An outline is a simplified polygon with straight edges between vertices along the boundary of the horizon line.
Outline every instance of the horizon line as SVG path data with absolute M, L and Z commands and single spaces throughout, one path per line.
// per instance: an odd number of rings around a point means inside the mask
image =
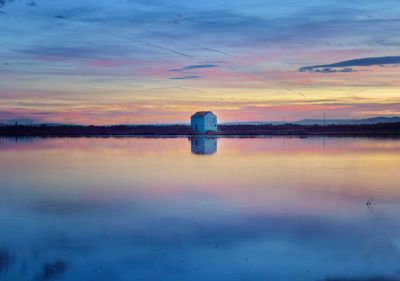
M 16 123 L 19 125 L 23 125 L 34 126 L 43 125 L 66 126 L 163 126 L 186 125 L 190 125 L 190 122 L 164 123 L 127 123 L 105 124 L 98 125 L 92 124 L 66 123 L 56 122 L 35 122 L 24 120 L 12 120 L 8 120 L 7 122 L 1 121 L 0 126 L 7 126 L 12 125 Z M 372 119 L 383 118 L 387 119 L 400 118 L 400 115 L 395 115 L 391 116 L 377 116 L 365 118 L 353 118 L 349 119 L 331 118 L 327 119 L 321 118 L 305 118 L 297 120 L 291 121 L 262 121 L 258 120 L 250 121 L 230 121 L 218 123 L 218 125 L 251 124 L 256 124 L 254 123 L 263 124 L 292 124 L 304 121 L 341 121 L 359 121 Z

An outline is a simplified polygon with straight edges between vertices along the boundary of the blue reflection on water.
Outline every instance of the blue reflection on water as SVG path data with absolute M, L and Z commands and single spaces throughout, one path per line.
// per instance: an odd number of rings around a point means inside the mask
M 191 150 L 193 154 L 207 155 L 211 155 L 217 152 L 217 138 L 215 137 L 198 136 L 200 137 L 194 137 L 190 138 L 191 146 Z
M 0 280 L 355 280 L 395 280 L 399 273 L 399 247 L 400 227 L 398 206 L 400 191 L 395 188 L 400 178 L 390 167 L 400 164 L 398 141 L 345 139 L 332 139 L 329 148 L 322 148 L 315 139 L 291 140 L 271 139 L 218 139 L 223 148 L 211 158 L 191 157 L 191 149 L 181 149 L 186 139 L 131 139 L 129 145 L 122 139 L 50 139 L 14 143 L 7 141 L 3 144 L 0 156 Z M 348 176 L 361 172 L 365 175 L 374 174 L 369 180 Z M 375 197 L 374 206 L 367 208 L 364 198 Z M 312 166 L 314 171 L 305 173 Z

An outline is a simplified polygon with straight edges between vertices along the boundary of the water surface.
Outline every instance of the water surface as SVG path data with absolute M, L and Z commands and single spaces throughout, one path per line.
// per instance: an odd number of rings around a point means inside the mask
M 161 280 L 191 281 L 202 280 L 350 280 L 366 280 L 373 277 L 393 279 L 400 275 L 400 140 L 386 139 L 346 138 L 222 138 L 216 139 L 158 138 L 78 138 L 14 139 L 2 138 L 0 144 L 0 280 L 74 280 L 78 281 Z

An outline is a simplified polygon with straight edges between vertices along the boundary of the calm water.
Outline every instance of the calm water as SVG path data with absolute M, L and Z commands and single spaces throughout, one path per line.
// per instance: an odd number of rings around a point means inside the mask
M 372 277 L 397 279 L 400 273 L 400 140 L 390 140 L 338 138 L 257 138 L 253 139 L 233 138 L 210 139 L 92 138 L 52 139 L 0 139 L 0 280 L 75 280 L 79 281 L 160 280 L 173 281 L 220 280 L 271 280 L 275 281 L 312 280 L 367 280 Z

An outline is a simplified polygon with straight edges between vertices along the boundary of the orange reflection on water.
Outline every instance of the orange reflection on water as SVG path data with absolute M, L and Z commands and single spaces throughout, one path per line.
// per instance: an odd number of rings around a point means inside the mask
M 135 197 L 159 198 L 159 200 L 178 199 L 191 193 L 199 193 L 217 198 L 233 207 L 253 208 L 272 211 L 301 212 L 336 212 L 338 208 L 356 208 L 372 196 L 380 204 L 397 203 L 400 198 L 398 187 L 399 178 L 397 170 L 400 166 L 400 144 L 399 140 L 351 138 L 218 138 L 218 151 L 214 155 L 204 156 L 191 154 L 190 141 L 186 138 L 55 138 L 53 139 L 23 139 L 16 142 L 12 139 L 2 139 L 0 164 L 2 172 L 2 184 L 17 187 L 24 186 L 21 181 L 33 183 L 31 188 L 26 194 L 37 193 L 47 196 L 73 199 L 79 196 L 79 200 L 114 201 L 125 201 Z

